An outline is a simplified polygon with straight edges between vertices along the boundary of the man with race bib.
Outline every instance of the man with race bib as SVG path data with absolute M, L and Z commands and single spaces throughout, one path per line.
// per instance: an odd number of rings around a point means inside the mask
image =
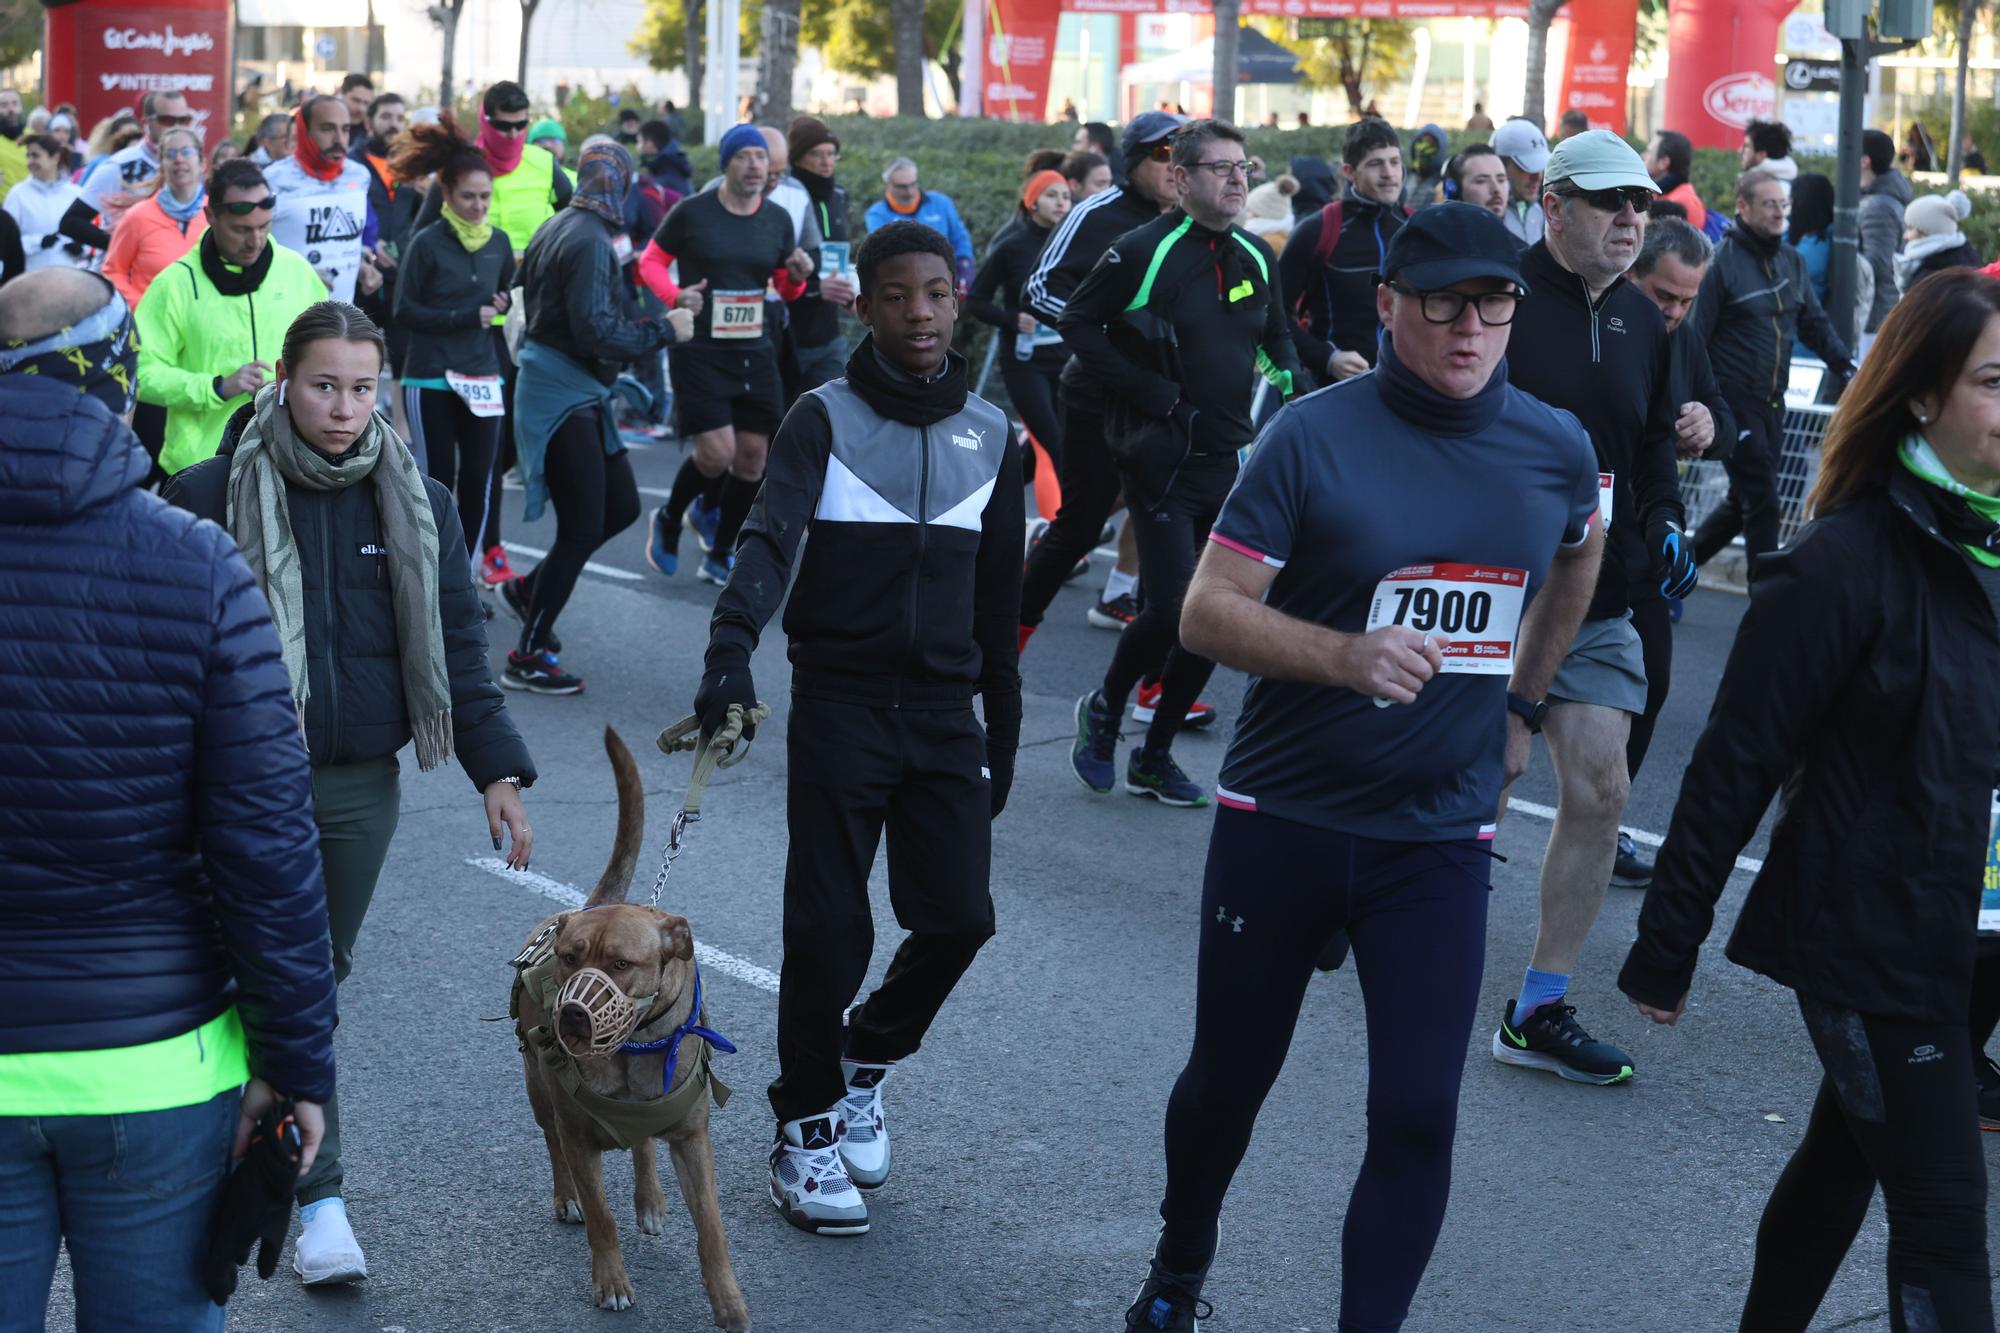
M 272 221 L 272 239 L 305 257 L 325 283 L 332 300 L 354 302 L 358 285 L 370 293 L 381 285 L 381 276 L 364 257 L 369 219 L 368 197 L 371 179 L 365 166 L 348 155 L 349 113 L 346 101 L 332 95 L 310 98 L 295 114 L 292 156 L 266 168 L 265 176 L 277 200 Z
M 1126 1315 L 1128 1329 L 1194 1330 L 1224 1195 L 1248 1145 L 1258 1109 L 1280 1072 L 1314 963 L 1337 931 L 1351 936 L 1369 1029 L 1366 1155 L 1347 1210 L 1341 1253 L 1341 1329 L 1400 1329 L 1437 1237 L 1448 1196 L 1458 1093 L 1482 977 L 1493 834 L 1503 783 L 1526 766 L 1527 735 L 1509 722 L 1507 693 L 1542 696 L 1587 606 L 1603 548 L 1592 447 L 1576 420 L 1508 383 L 1509 328 L 1525 285 L 1506 225 L 1484 208 L 1450 202 L 1418 212 L 1390 241 L 1376 301 L 1383 327 L 1377 368 L 1287 405 L 1265 429 L 1214 527 L 1186 600 L 1180 633 L 1187 646 L 1253 677 L 1222 770 L 1202 896 L 1193 1051 L 1167 1105 L 1165 1222 L 1147 1279 Z
M 1522 255 L 1522 271 L 1535 293 L 1522 303 L 1508 375 L 1516 387 L 1576 414 L 1595 445 L 1608 550 L 1587 615 L 1548 694 L 1519 694 L 1510 700 L 1519 728 L 1545 735 L 1558 779 L 1558 812 L 1543 862 L 1537 940 L 1517 998 L 1505 1006 L 1490 1047 L 1495 1060 L 1587 1084 L 1612 1085 L 1631 1079 L 1635 1067 L 1627 1052 L 1584 1031 L 1567 999 L 1571 978 L 1614 872 L 1620 822 L 1630 789 L 1627 748 L 1632 720 L 1647 711 L 1646 653 L 1630 610 L 1635 588 L 1648 584 L 1658 598 L 1686 597 L 1697 581 L 1678 486 L 1670 340 L 1660 308 L 1625 276 L 1639 254 L 1646 212 L 1657 192 L 1636 151 L 1610 131 L 1591 131 L 1563 140 L 1546 161 L 1542 199 L 1545 234 Z M 1665 617 L 1645 628 L 1666 632 Z
M 790 216 L 763 195 L 770 164 L 765 140 L 756 126 L 737 125 L 724 134 L 718 151 L 724 178 L 718 187 L 680 202 L 668 216 L 639 260 L 639 277 L 667 306 L 689 309 L 696 317 L 696 339 L 670 354 L 669 367 L 682 436 L 692 441 L 694 468 L 682 468 L 668 500 L 652 517 L 647 559 L 664 575 L 676 572 L 681 517 L 706 484 L 728 471 L 712 553 L 700 564 L 699 577 L 719 586 L 727 581 L 730 551 L 762 480 L 769 441 L 784 413 L 775 341 L 765 319 L 764 292 L 768 283 L 788 302 L 799 298 L 815 265 L 798 244 Z

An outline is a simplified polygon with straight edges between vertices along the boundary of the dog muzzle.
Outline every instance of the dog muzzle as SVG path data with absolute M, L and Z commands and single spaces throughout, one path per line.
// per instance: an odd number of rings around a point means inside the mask
M 636 1000 L 623 992 L 608 974 L 596 968 L 586 968 L 572 975 L 564 984 L 557 997 L 556 1030 L 561 1033 L 561 1015 L 572 1006 L 581 1009 L 588 1019 L 589 1035 L 587 1047 L 574 1053 L 581 1058 L 602 1058 L 616 1053 L 636 1028 L 642 1015 L 658 998 L 657 994 Z

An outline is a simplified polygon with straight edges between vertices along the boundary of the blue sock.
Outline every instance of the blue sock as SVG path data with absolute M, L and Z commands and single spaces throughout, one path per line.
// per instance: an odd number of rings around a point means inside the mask
M 1542 1005 L 1560 999 L 1566 994 L 1570 978 L 1568 974 L 1543 972 L 1530 967 L 1525 970 L 1523 985 L 1510 1020 L 1517 1024 Z

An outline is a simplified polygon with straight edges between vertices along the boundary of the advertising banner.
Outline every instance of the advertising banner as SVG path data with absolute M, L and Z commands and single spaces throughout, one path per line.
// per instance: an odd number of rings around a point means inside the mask
M 1744 130 L 1753 119 L 1774 119 L 1777 107 L 1774 55 L 1778 48 L 1781 24 L 1796 5 L 1794 0 L 1677 0 L 1670 32 L 1670 76 L 1667 82 L 1665 123 L 1687 134 L 1695 147 L 1736 149 L 1740 144 Z
M 1587 114 L 1592 129 L 1608 129 L 1623 135 L 1627 128 L 1626 78 L 1636 38 L 1636 6 L 1629 0 L 1572 0 L 1566 9 L 1572 25 L 1567 45 L 1567 61 L 1562 80 L 1558 114 L 1577 109 Z
M 197 125 L 211 143 L 232 123 L 233 91 L 230 74 L 232 21 L 229 0 L 196 0 L 143 7 L 83 0 L 48 10 L 45 55 L 46 98 L 51 102 L 74 102 L 80 124 L 87 127 L 123 109 L 138 114 L 146 92 L 179 90 L 187 97 Z

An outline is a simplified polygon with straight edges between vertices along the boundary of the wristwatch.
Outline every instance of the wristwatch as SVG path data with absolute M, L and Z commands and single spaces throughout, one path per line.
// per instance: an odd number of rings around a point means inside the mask
M 1540 734 L 1550 709 L 1548 699 L 1530 700 L 1509 691 L 1506 697 L 1508 710 L 1523 720 L 1531 734 Z

